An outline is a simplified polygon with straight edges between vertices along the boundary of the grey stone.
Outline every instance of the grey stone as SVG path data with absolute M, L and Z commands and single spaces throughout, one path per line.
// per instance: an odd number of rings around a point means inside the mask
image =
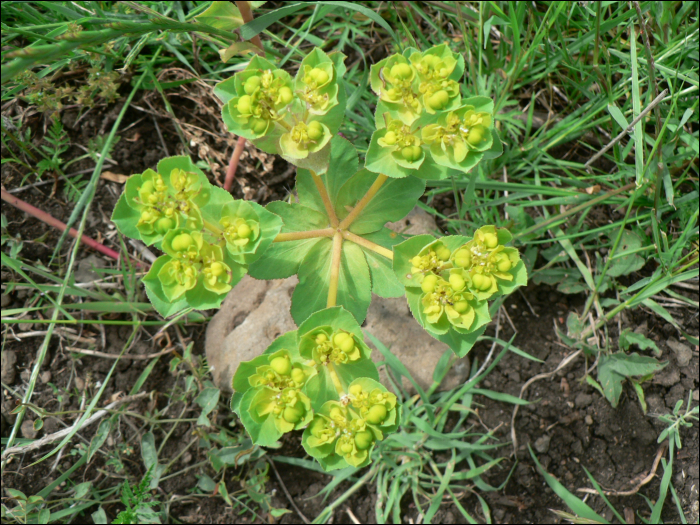
M 21 423 L 20 431 L 23 437 L 29 439 L 34 439 L 38 433 L 34 428 L 34 421 L 26 419 Z
M 228 296 L 208 326 L 205 344 L 207 359 L 215 384 L 225 392 L 231 392 L 230 384 L 233 375 L 241 362 L 250 360 L 262 353 L 276 337 L 296 328 L 289 312 L 291 304 L 290 296 L 297 281 L 295 276 L 281 281 L 256 281 L 246 276 Z M 435 366 L 445 352 L 451 352 L 447 346 L 429 336 L 412 317 L 405 298 L 384 299 L 374 295 L 364 328 L 386 346 L 405 366 L 421 388 L 426 389 L 432 385 Z M 446 389 L 453 388 L 464 382 L 468 376 L 469 362 L 467 358 L 458 359 L 455 355 L 451 369 L 443 380 L 441 388 Z M 380 369 L 380 380 L 390 389 L 390 384 L 383 365 Z M 411 393 L 415 390 L 407 378 L 402 378 L 402 386 Z M 385 360 L 380 352 L 374 348 L 371 356 L 374 361 Z
M 634 333 L 636 334 L 640 334 L 646 337 L 649 331 L 647 321 L 644 321 L 643 323 L 636 328 L 635 327 Z
M 90 255 L 80 261 L 74 275 L 76 283 L 85 283 L 94 281 L 100 279 L 102 276 L 93 269 L 96 268 L 103 268 L 107 266 L 104 260 L 96 255 Z
M 402 220 L 390 223 L 387 223 L 387 227 L 397 232 L 410 235 L 431 234 L 435 234 L 438 228 L 434 217 L 420 208 L 416 207 Z
M 680 381 L 680 373 L 678 368 L 671 363 L 654 376 L 653 382 L 661 385 L 667 387 L 671 387 Z
M 693 357 L 693 353 L 692 349 L 676 340 L 675 338 L 670 338 L 667 340 L 667 344 L 671 349 L 674 353 L 679 366 L 682 367 L 686 367 Z
M 42 372 L 39 376 L 40 381 L 43 385 L 47 383 L 51 380 L 52 376 L 51 372 L 47 370 L 47 371 Z
M 9 294 L 4 293 L 0 295 L 0 305 L 2 308 L 6 308 L 8 306 L 12 303 L 12 299 Z
M 207 359 L 215 384 L 225 392 L 231 392 L 231 380 L 239 364 L 259 356 L 275 338 L 288 331 L 296 329 L 290 313 L 292 291 L 298 281 L 295 276 L 284 280 L 259 281 L 246 275 L 237 286 L 229 293 L 221 307 L 207 327 L 205 348 Z
M 540 453 L 546 453 L 549 449 L 551 438 L 549 435 L 543 435 L 537 439 L 534 444 L 534 448 Z
M 6 350 L 1 353 L 1 379 L 3 383 L 10 384 L 14 383 L 16 374 L 16 366 L 17 356 L 15 351 L 11 350 Z
M 295 275 L 285 280 L 259 281 L 246 275 L 227 296 L 219 311 L 212 319 L 207 327 L 205 348 L 207 359 L 215 384 L 225 392 L 231 392 L 231 378 L 241 362 L 250 360 L 262 353 L 276 337 L 296 328 L 290 314 L 291 294 L 298 281 Z M 435 366 L 448 347 L 429 336 L 411 316 L 405 297 L 390 299 L 373 296 L 364 328 L 378 339 L 398 357 L 420 386 L 425 389 L 431 386 Z M 419 208 L 415 208 L 407 217 L 400 221 L 386 224 L 393 230 L 411 235 L 433 233 L 438 229 L 434 217 Z M 442 388 L 453 388 L 464 382 L 468 376 L 469 362 L 467 358 L 459 359 L 455 357 L 452 368 L 442 382 Z M 407 379 L 403 377 L 402 384 L 410 393 L 415 389 Z M 381 366 L 380 379 L 389 388 L 386 371 Z M 381 353 L 375 349 L 371 354 L 374 361 L 384 360 Z

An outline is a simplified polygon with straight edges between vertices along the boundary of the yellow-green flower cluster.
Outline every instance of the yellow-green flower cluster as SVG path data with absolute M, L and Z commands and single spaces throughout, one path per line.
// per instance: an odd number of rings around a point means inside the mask
M 421 305 L 423 318 L 427 324 L 445 328 L 448 324 L 468 331 L 474 324 L 479 303 L 499 292 L 499 283 L 514 280 L 513 271 L 519 261 L 519 253 L 515 248 L 507 247 L 499 242 L 498 233 L 494 226 L 485 226 L 476 231 L 473 238 L 453 251 L 438 240 L 422 249 L 420 253 L 410 259 L 411 273 L 406 276 L 421 287 Z
M 491 147 L 493 140 L 490 129 L 492 125 L 492 117 L 486 112 L 476 112 L 473 106 L 465 106 L 457 110 L 452 111 L 440 116 L 437 123 L 427 125 L 421 129 L 421 139 L 430 146 L 431 153 L 438 163 L 442 160 L 450 165 L 458 165 L 464 162 L 470 151 L 481 152 Z
M 200 191 L 201 183 L 197 174 L 187 172 L 176 168 L 171 171 L 168 185 L 161 174 L 149 169 L 142 174 L 131 177 L 127 182 L 127 205 L 140 212 L 136 227 L 143 236 L 163 236 L 169 231 L 180 226 L 192 228 L 201 227 L 201 219 L 197 206 L 193 203 L 193 199 Z
M 341 330 L 333 332 L 327 328 L 318 331 L 309 337 L 313 338 L 312 348 L 310 357 L 318 364 L 343 364 L 356 361 L 362 357 L 362 353 L 352 333 Z
M 305 433 L 307 446 L 312 448 L 315 455 L 323 458 L 333 453 L 341 457 L 350 465 L 358 467 L 368 462 L 372 447 L 378 441 L 383 439 L 382 427 L 386 427 L 390 430 L 396 426 L 397 410 L 396 405 L 397 397 L 370 380 L 360 379 L 350 385 L 348 394 L 339 401 L 327 401 L 316 415 Z
M 275 426 L 279 432 L 284 433 L 305 426 L 311 419 L 313 415 L 309 398 L 301 391 L 313 370 L 299 363 L 293 362 L 289 351 L 284 349 L 270 355 L 268 365 L 257 366 L 256 373 L 247 378 L 252 387 L 260 387 L 251 402 L 250 409 L 254 411 L 259 419 L 272 418 Z
M 241 94 L 232 100 L 229 107 L 234 120 L 250 129 L 255 136 L 264 136 L 273 123 L 286 117 L 284 111 L 294 99 L 291 77 L 281 69 L 267 70 L 248 69 L 240 73 Z
M 162 245 L 163 249 L 170 258 L 162 267 L 158 273 L 158 277 L 162 284 L 164 294 L 170 302 L 178 301 L 187 291 L 194 289 L 200 281 L 205 289 L 218 294 L 227 293 L 231 288 L 232 270 L 224 261 L 223 252 L 220 246 L 208 242 L 200 232 L 180 228 L 167 232 Z

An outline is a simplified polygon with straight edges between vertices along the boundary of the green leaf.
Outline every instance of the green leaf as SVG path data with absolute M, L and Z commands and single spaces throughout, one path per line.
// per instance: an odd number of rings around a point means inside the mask
M 121 234 L 134 239 L 141 240 L 141 236 L 136 226 L 136 225 L 140 218 L 140 212 L 134 209 L 127 204 L 126 194 L 122 193 L 113 211 L 111 219 L 114 223 Z
M 648 356 L 641 356 L 636 353 L 627 354 L 623 352 L 618 352 L 606 357 L 605 362 L 610 369 L 621 375 L 626 377 L 635 376 L 644 376 L 656 373 L 668 365 L 668 361 L 660 362 L 653 358 Z
M 147 470 L 150 470 L 151 474 L 149 489 L 154 489 L 158 488 L 160 478 L 166 467 L 166 465 L 159 464 L 158 459 L 157 449 L 155 445 L 155 438 L 152 432 L 146 432 L 142 438 L 141 445 L 141 455 Z
M 656 343 L 642 334 L 635 333 L 629 327 L 620 332 L 618 344 L 621 350 L 628 350 L 631 345 L 637 345 L 642 350 L 652 349 L 657 356 L 661 356 L 661 352 Z
M 243 40 L 249 40 L 263 31 L 268 27 L 276 22 L 285 16 L 289 15 L 307 6 L 305 3 L 295 3 L 297 4 L 287 5 L 281 7 L 256 18 L 242 26 L 240 30 L 240 35 Z
M 252 263 L 249 268 L 250 275 L 257 279 L 272 279 L 285 278 L 298 273 L 300 265 L 310 250 L 324 239 L 320 238 L 298 240 L 272 243 L 257 261 Z M 323 229 L 329 226 L 327 217 L 318 211 L 298 204 L 289 204 L 278 200 L 267 205 L 267 210 L 275 214 L 281 218 L 283 223 L 282 232 L 284 233 Z
M 213 1 L 209 8 L 195 18 L 198 22 L 209 25 L 218 29 L 227 30 L 232 30 L 242 26 L 244 22 L 241 14 L 238 8 L 230 2 L 226 1 Z
M 164 255 L 156 259 L 143 281 L 148 297 L 154 307 L 162 317 L 167 318 L 188 308 L 188 303 L 185 297 L 173 303 L 168 300 L 163 291 L 161 282 L 158 277 L 158 273 L 163 266 L 170 260 L 170 256 Z
M 356 149 L 345 139 L 336 135 L 331 141 L 330 162 L 327 172 L 320 176 L 332 203 L 337 202 L 341 188 L 357 171 L 359 163 Z M 326 210 L 310 171 L 300 168 L 297 172 L 297 187 L 300 204 L 318 211 L 327 217 Z
M 404 286 L 397 278 L 393 270 L 392 261 L 380 254 L 366 248 L 362 248 L 364 252 L 370 272 L 372 284 L 372 292 L 378 296 L 387 298 L 400 297 L 404 294 Z M 387 228 L 361 236 L 369 241 L 391 250 L 393 246 L 403 241 L 405 237 Z
M 254 397 L 257 393 L 259 389 L 249 389 L 243 396 L 240 402 L 239 416 L 252 440 L 256 444 L 260 446 L 274 446 L 282 434 L 276 427 L 272 417 L 266 417 L 260 422 L 253 417 L 251 407 L 251 403 Z
M 499 157 L 503 154 L 503 145 L 500 139 L 497 129 L 495 127 L 490 129 L 493 140 L 491 147 L 486 151 L 485 151 L 483 156 L 483 160 L 487 160 Z
M 615 277 L 622 275 L 627 275 L 640 269 L 644 266 L 645 260 L 636 253 L 633 253 L 619 257 L 619 255 L 628 252 L 641 248 L 642 242 L 639 236 L 631 231 L 625 230 L 622 234 L 616 255 L 612 259 L 607 271 L 607 275 Z
M 602 354 L 598 366 L 598 380 L 607 400 L 608 400 L 613 408 L 617 407 L 622 390 L 622 381 L 624 380 L 624 376 L 614 371 L 611 365 L 611 361 L 609 357 Z
M 425 189 L 425 182 L 412 176 L 402 179 L 389 179 L 380 188 L 350 227 L 350 231 L 357 234 L 363 234 L 373 232 L 382 228 L 387 222 L 400 220 L 412 210 Z M 363 169 L 358 172 L 347 182 L 342 186 L 336 205 L 336 212 L 340 221 L 349 214 L 348 209 L 352 209 L 377 179 L 377 174 Z
M 311 314 L 326 307 L 331 275 L 331 254 L 333 242 L 330 238 L 324 238 L 317 241 L 307 254 L 299 269 L 299 283 L 296 287 L 292 296 L 292 304 L 291 311 L 294 321 L 299 325 L 305 321 Z M 353 314 L 356 320 L 360 323 L 364 321 L 371 298 L 371 284 L 368 266 L 362 250 L 359 246 L 351 242 L 343 242 L 341 253 L 336 304 L 342 306 Z
M 220 389 L 213 387 L 208 387 L 201 390 L 195 401 L 201 408 L 201 410 L 197 421 L 197 425 L 202 426 L 212 426 L 207 416 L 217 405 L 220 394 Z
M 514 277 L 512 281 L 507 281 L 502 279 L 498 279 L 498 287 L 499 291 L 498 295 L 507 295 L 513 292 L 518 287 L 527 285 L 527 271 L 524 263 L 521 259 L 510 272 Z

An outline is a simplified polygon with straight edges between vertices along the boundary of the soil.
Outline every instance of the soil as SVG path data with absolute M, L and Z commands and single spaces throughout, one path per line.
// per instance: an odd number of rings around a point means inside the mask
M 698 400 L 698 347 L 693 348 L 690 363 L 681 367 L 666 343 L 670 337 L 683 341 L 682 333 L 649 311 L 640 309 L 626 313 L 608 327 L 607 343 L 615 349 L 620 328 L 641 330 L 657 343 L 669 365 L 644 387 L 649 411 L 644 415 L 632 387 L 626 383 L 619 405 L 614 408 L 582 379 L 593 362 L 580 357 L 554 376 L 535 382 L 524 395 L 532 403 L 520 409 L 515 424 L 518 446 L 513 456 L 510 445 L 499 450 L 505 459 L 481 478 L 492 486 L 506 485 L 500 490 L 479 493 L 488 503 L 493 523 L 558 523 L 562 520 L 549 509 L 568 510 L 538 472 L 527 448 L 532 447 L 544 468 L 572 491 L 591 487 L 584 466 L 605 490 L 627 491 L 649 472 L 662 445 L 656 442 L 665 425 L 657 418 L 692 393 L 694 406 Z M 139 173 L 167 155 L 190 153 L 195 161 L 207 163 L 211 182 L 220 185 L 235 142 L 221 127 L 218 104 L 205 85 L 193 82 L 167 91 L 176 119 L 167 114 L 161 100 L 151 92 L 140 92 L 126 113 L 108 170 L 120 174 Z M 516 333 L 513 345 L 543 362 L 531 361 L 509 352 L 480 386 L 518 396 L 524 383 L 533 376 L 553 370 L 573 350 L 560 343 L 554 326 L 564 327 L 569 312 L 581 312 L 585 299 L 582 294 L 566 295 L 545 284 L 531 285 L 507 299 L 498 337 L 507 341 Z M 170 418 L 196 418 L 198 406 L 171 395 L 185 380 L 170 370 L 168 357 L 157 362 L 140 391 L 153 394 L 130 405 L 131 416 L 121 418 L 100 452 L 72 475 L 72 480 L 91 480 L 98 489 L 120 484 L 125 476 L 137 480 L 145 474 L 139 444 L 149 425 L 139 416 L 167 407 Z M 213 438 L 190 423 L 175 425 L 163 457 L 177 459 L 172 468 L 188 469 L 178 476 L 162 480 L 153 498 L 168 503 L 169 520 L 191 523 L 260 522 L 267 518 L 253 515 L 237 504 L 232 507 L 219 496 L 198 496 L 191 492 L 203 475 L 216 476 L 206 457 Z M 44 369 L 51 372 L 39 381 L 31 402 L 50 411 L 80 410 L 84 397 L 91 399 L 115 361 L 98 355 L 75 358 L 65 347 L 73 345 L 75 336 L 95 339 L 98 351 L 117 355 L 132 335 L 130 326 L 85 325 L 71 338 L 53 338 Z M 282 483 L 271 469 L 264 490 L 274 508 L 290 510 L 278 522 L 299 524 L 300 518 L 285 496 L 286 490 L 304 515 L 312 519 L 351 485 L 343 482 L 325 501 L 315 496 L 330 482 L 330 476 L 281 462 L 274 462 Z M 257 152 L 250 145 L 243 155 L 232 194 L 264 204 L 287 196 L 294 184 L 293 173 L 283 160 Z M 56 456 L 26 469 L 39 457 L 38 452 L 14 458 L 3 474 L 3 485 L 35 495 L 79 459 L 66 448 L 55 465 Z M 688 519 L 698 521 L 698 426 L 681 429 L 682 447 L 674 457 L 672 482 Z M 59 232 L 13 208 L 3 205 L 9 233 L 25 240 L 20 256 L 33 264 L 48 264 Z M 123 100 L 80 114 L 77 109 L 65 109 L 62 119 L 72 141 L 66 160 L 81 155 L 88 139 L 110 130 Z M 119 244 L 109 218 L 123 185 L 101 178 L 88 219 L 88 234 L 119 251 Z M 11 330 L 20 336 L 46 328 L 38 324 L 6 326 L 3 351 L 16 355 L 15 377 L 5 384 L 20 391 L 27 382 L 41 337 L 12 338 Z M 157 327 L 142 327 L 128 352 L 142 356 L 177 346 L 180 337 L 194 341 L 193 354 L 202 356 L 204 325 L 191 324 L 179 334 L 171 326 L 166 337 L 157 337 Z M 482 431 L 490 430 L 504 444 L 510 441 L 512 405 L 476 395 L 477 412 L 471 420 Z M 26 189 L 16 195 L 66 222 L 73 206 L 62 192 L 63 182 L 59 179 L 54 192 L 51 183 Z M 129 393 L 151 360 L 120 360 L 101 398 L 111 401 Z M 374 523 L 376 498 L 372 485 L 365 485 L 335 511 L 334 522 L 349 522 L 351 514 L 362 523 Z M 659 493 L 661 465 L 656 476 L 635 495 L 609 498 L 618 511 L 639 521 L 651 514 L 643 496 L 654 502 Z M 3 309 L 33 305 L 38 298 L 8 284 L 20 278 L 3 267 Z M 239 468 L 228 467 L 223 477 L 229 494 L 243 498 L 244 484 L 250 488 L 256 470 L 251 462 Z M 15 118 L 24 112 L 23 126 L 31 127 L 33 137 L 43 137 L 45 118 L 18 104 L 5 106 L 3 117 Z M 7 190 L 34 182 L 10 164 L 2 164 L 2 184 Z M 698 334 L 698 311 L 675 308 L 673 315 L 686 333 Z M 3 392 L 2 437 L 8 437 L 12 428 L 14 397 L 7 389 Z M 305 457 L 297 436 L 288 436 L 281 449 L 268 451 L 268 456 Z M 468 489 L 459 503 L 480 522 L 488 521 L 475 494 Z M 454 505 L 446 502 L 432 521 L 439 523 L 464 523 L 463 517 Z M 61 419 L 48 418 L 36 437 L 47 435 L 73 423 L 74 414 Z M 403 522 L 419 523 L 421 513 L 408 495 L 402 505 Z M 235 431 L 236 423 L 223 406 L 211 416 L 217 424 Z M 588 496 L 587 503 L 612 522 L 613 516 L 599 496 Z M 661 519 L 676 524 L 680 518 L 669 494 Z M 74 444 L 85 448 L 95 434 L 96 425 L 80 433 Z M 124 507 L 116 498 L 103 508 L 111 520 Z M 53 264 L 54 272 L 65 269 L 70 241 Z M 490 347 L 479 342 L 470 355 L 482 363 Z M 162 80 L 180 79 L 187 73 L 175 68 L 163 72 Z M 90 160 L 74 164 L 75 172 L 93 167 Z M 635 280 L 651 274 L 654 268 L 646 267 L 633 276 Z M 439 211 L 447 211 L 453 203 L 448 192 Z M 676 292 L 698 299 L 698 292 L 677 288 Z M 158 445 L 169 428 L 164 424 L 155 439 Z M 69 494 L 68 487 L 60 486 L 52 497 Z M 80 260 L 94 254 L 81 247 Z M 121 474 L 113 467 L 117 461 L 124 465 Z M 77 521 L 90 520 L 91 509 Z M 187 140 L 181 142 L 177 125 Z M 129 319 L 116 313 L 111 319 Z M 469 468 L 458 463 L 456 471 Z M 39 312 L 34 319 L 48 316 Z

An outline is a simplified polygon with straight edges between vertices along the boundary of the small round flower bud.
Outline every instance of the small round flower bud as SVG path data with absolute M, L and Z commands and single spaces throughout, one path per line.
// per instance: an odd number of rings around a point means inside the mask
M 168 231 L 175 226 L 175 222 L 173 219 L 169 218 L 162 217 L 156 221 L 155 226 L 154 224 L 155 229 L 159 234 L 163 235 Z
M 483 138 L 482 130 L 476 127 L 470 130 L 466 140 L 471 144 L 475 146 L 479 145 Z
M 371 407 L 368 412 L 366 419 L 369 423 L 377 425 L 382 423 L 386 419 L 387 415 L 387 410 L 385 406 L 381 404 L 379 404 Z
M 430 274 L 424 277 L 424 279 L 421 285 L 421 288 L 424 293 L 432 293 L 434 290 L 438 279 L 436 275 Z
M 259 134 L 264 133 L 267 128 L 268 124 L 266 120 L 262 119 L 250 119 L 250 125 L 251 129 L 254 133 Z
M 352 453 L 353 448 L 352 444 L 348 443 L 343 443 L 340 447 L 342 453 L 344 454 L 348 454 Z
M 467 267 L 471 265 L 471 256 L 470 252 L 466 249 L 459 249 L 455 254 L 455 264 L 460 267 Z
M 445 246 L 441 246 L 436 250 L 436 254 L 438 258 L 442 261 L 447 261 L 451 255 L 451 251 Z
M 257 90 L 261 83 L 261 78 L 258 76 L 252 76 L 246 80 L 244 86 L 244 90 L 246 94 L 251 95 Z
M 491 280 L 487 277 L 481 274 L 475 274 L 472 279 L 474 285 L 478 290 L 483 291 L 488 290 L 491 286 Z
M 419 267 L 421 263 L 421 258 L 420 256 L 416 256 L 411 259 L 411 262 L 414 267 Z
M 288 104 L 292 101 L 293 97 L 293 95 L 292 90 L 288 87 L 287 86 L 283 86 L 279 91 L 279 96 L 280 100 L 284 105 Z
M 303 417 L 304 413 L 303 413 L 302 409 L 295 407 L 286 407 L 283 414 L 283 418 L 290 423 L 295 424 L 299 422 Z
M 293 368 L 291 372 L 291 376 L 293 381 L 296 383 L 303 383 L 305 379 L 305 375 L 302 369 L 298 368 Z
M 210 265 L 210 270 L 212 275 L 216 277 L 222 275 L 225 271 L 224 267 L 220 262 L 216 261 Z
M 394 65 L 391 69 L 391 76 L 401 79 L 406 79 L 410 77 L 412 72 L 411 67 L 407 64 L 403 63 L 399 63 Z
M 453 307 L 459 314 L 463 314 L 464 313 L 469 309 L 469 305 L 467 301 L 459 301 L 454 303 Z
M 320 333 L 316 336 L 315 341 L 318 344 L 322 344 L 328 341 L 328 338 L 325 333 Z
M 271 360 L 270 363 L 271 368 L 276 372 L 281 375 L 286 375 L 290 374 L 291 370 L 291 363 L 288 357 L 284 356 L 278 356 Z
M 250 114 L 252 105 L 252 98 L 248 95 L 243 95 L 239 100 L 237 104 L 237 108 L 240 114 L 245 115 Z
M 372 444 L 374 440 L 371 432 L 367 431 L 360 431 L 355 434 L 355 444 L 358 450 L 367 450 Z
M 414 162 L 418 160 L 421 156 L 421 150 L 420 146 L 414 146 L 409 146 L 405 147 L 401 150 L 401 154 L 404 159 L 409 162 Z
M 505 272 L 509 271 L 512 267 L 512 265 L 510 259 L 506 256 L 504 256 L 498 261 L 496 265 L 499 271 L 501 272 Z
M 176 251 L 184 251 L 194 242 L 192 237 L 187 233 L 183 233 L 174 237 L 171 243 L 172 248 Z
M 465 282 L 463 278 L 458 274 L 454 273 L 450 275 L 449 280 L 451 286 L 454 290 L 458 292 L 462 290 L 465 286 Z
M 492 233 L 488 233 L 484 234 L 484 243 L 487 248 L 492 249 L 496 248 L 498 244 L 498 239 L 496 235 Z
M 347 340 L 351 340 L 351 338 L 348 333 L 342 332 L 338 332 L 340 333 L 335 334 L 333 338 L 333 343 L 337 346 L 342 348 L 342 345 L 346 343 Z
M 449 94 L 444 90 L 439 90 L 430 96 L 428 102 L 429 106 L 434 109 L 442 109 L 448 105 L 449 99 Z
M 362 392 L 362 388 L 361 386 L 356 384 L 357 385 L 352 385 L 349 389 L 349 393 L 354 396 L 359 396 Z
M 323 129 L 321 123 L 316 121 L 308 123 L 307 134 L 310 140 L 317 141 L 323 137 Z
M 323 70 L 319 68 L 315 68 L 310 71 L 311 78 L 315 81 L 317 85 L 321 85 L 326 83 L 329 78 L 328 74 Z
M 240 238 L 248 238 L 251 236 L 252 232 L 251 228 L 247 225 L 248 224 L 243 223 L 238 226 L 237 231 L 236 230 L 237 234 Z
M 388 131 L 384 137 L 383 139 L 385 143 L 389 145 L 393 145 L 395 144 L 397 140 L 396 133 L 393 131 Z

